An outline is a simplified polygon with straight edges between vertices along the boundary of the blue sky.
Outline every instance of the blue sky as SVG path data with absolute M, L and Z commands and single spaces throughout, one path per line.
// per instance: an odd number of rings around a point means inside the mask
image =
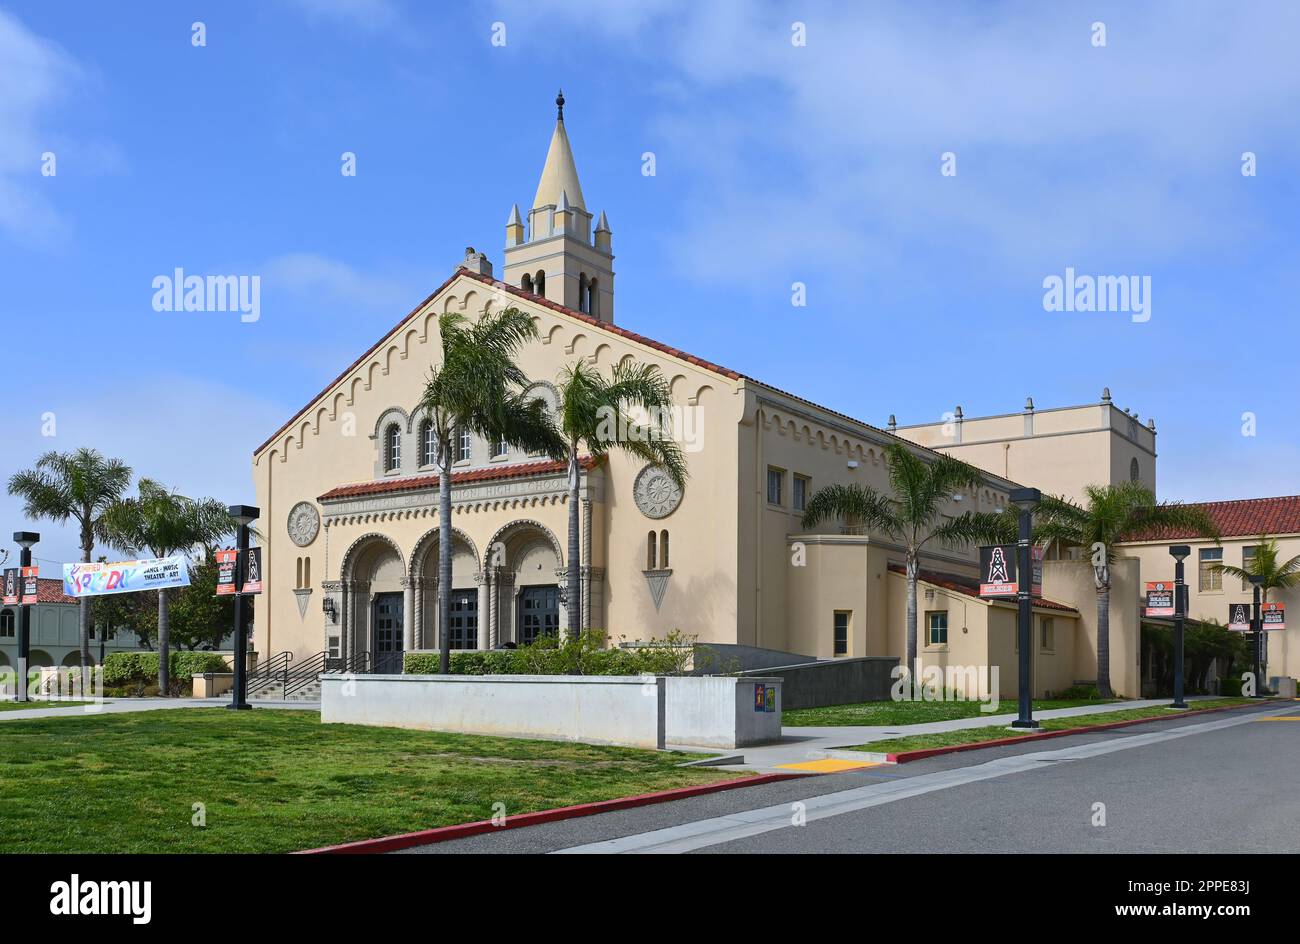
M 1300 123 L 1300 6 L 1292 3 L 817 3 L 529 0 L 435 4 L 404 0 L 285 0 L 111 4 L 0 1 L 0 309 L 6 336 L 6 429 L 0 467 L 4 479 L 47 449 L 93 445 L 190 494 L 251 501 L 250 451 L 445 277 L 472 244 L 500 263 L 504 223 L 513 201 L 527 209 L 541 169 L 560 85 L 589 210 L 607 210 L 615 237 L 618 323 L 876 424 L 935 421 L 959 403 L 968 415 L 1093 401 L 1109 385 L 1118 404 L 1158 423 L 1160 497 L 1197 500 L 1300 492 L 1300 436 L 1294 425 Z M 261 275 L 261 320 L 247 325 L 233 314 L 154 312 L 151 280 L 180 266 L 188 272 Z M 1088 274 L 1151 276 L 1151 321 L 1135 324 L 1126 313 L 1044 312 L 1042 280 L 1069 267 Z M 73 560 L 75 539 L 45 523 L 39 557 Z M 26 524 L 7 495 L 0 503 L 5 532 Z M 342 152 L 357 154 L 357 176 L 339 174 Z M 1258 176 L 1241 175 L 1242 152 L 1257 154 Z M 807 284 L 807 307 L 791 307 L 794 281 Z M 957 176 L 940 174 L 940 154 L 956 153 Z M 1242 413 L 1257 414 L 1257 435 L 1242 436 Z M 191 45 L 193 22 L 206 24 L 207 46 Z M 41 176 L 43 153 L 56 154 L 57 175 Z M 643 152 L 655 152 L 657 175 L 642 176 Z M 1092 45 L 1095 21 L 1106 23 L 1106 46 Z M 806 46 L 791 43 L 793 23 L 806 24 Z M 492 45 L 493 23 L 505 23 L 505 46 Z M 56 436 L 42 436 L 44 414 L 54 413 Z

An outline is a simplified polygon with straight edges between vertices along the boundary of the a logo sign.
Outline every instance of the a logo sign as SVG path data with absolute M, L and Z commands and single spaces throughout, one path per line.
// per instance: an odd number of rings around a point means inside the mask
M 188 563 L 183 555 L 171 557 L 110 563 L 103 562 L 63 564 L 63 590 L 66 595 L 77 598 L 187 586 L 190 582 Z
M 20 572 L 18 568 L 6 568 L 3 573 L 3 605 L 18 605 L 20 600 L 19 587 Z
M 1151 617 L 1175 616 L 1175 604 L 1174 600 L 1175 584 L 1168 582 L 1146 582 L 1146 604 L 1145 615 Z
M 218 567 L 218 573 L 216 591 L 217 595 L 229 595 L 239 593 L 243 595 L 260 594 L 263 588 L 262 551 L 260 547 L 250 548 L 243 574 L 242 590 L 237 590 L 236 575 L 239 559 L 239 552 L 233 549 L 217 551 L 215 556 Z
M 22 605 L 32 605 L 38 603 L 39 586 L 38 582 L 39 576 L 39 566 L 23 567 L 21 571 L 23 589 L 21 601 Z
M 980 548 L 980 568 L 981 572 L 979 593 L 981 597 L 997 598 L 1016 597 L 1018 589 L 1017 545 L 997 545 Z M 1032 570 L 1031 585 L 1031 596 L 1041 597 L 1043 549 L 1034 545 L 1030 550 Z
M 1229 605 L 1228 629 L 1243 632 L 1251 630 L 1250 604 L 1239 603 Z
M 766 709 L 766 684 L 756 683 L 754 687 L 754 712 L 764 712 Z
M 1272 631 L 1285 630 L 1285 604 L 1279 603 L 1262 603 L 1261 608 L 1261 628 L 1265 631 Z

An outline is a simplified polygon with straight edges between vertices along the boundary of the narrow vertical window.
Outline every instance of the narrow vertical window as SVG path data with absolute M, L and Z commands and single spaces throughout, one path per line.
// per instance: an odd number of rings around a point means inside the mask
M 659 555 L 660 569 L 669 569 L 669 532 L 665 529 L 660 532 L 659 551 Z
M 466 461 L 470 459 L 472 454 L 472 449 L 473 433 L 468 429 L 459 430 L 458 437 L 458 442 L 457 461 Z
M 650 531 L 647 537 L 646 570 L 652 570 L 656 569 L 657 556 L 656 547 L 656 532 Z
M 433 425 L 431 421 L 426 419 L 420 425 L 420 445 L 421 451 L 420 462 L 421 466 L 434 466 L 437 460 L 436 448 L 437 444 Z
M 384 440 L 384 462 L 386 471 L 395 471 L 400 468 L 401 458 L 401 432 L 398 424 L 391 424 L 386 430 Z
M 851 611 L 835 611 L 833 615 L 833 655 L 838 656 L 844 656 L 848 654 L 849 621 Z

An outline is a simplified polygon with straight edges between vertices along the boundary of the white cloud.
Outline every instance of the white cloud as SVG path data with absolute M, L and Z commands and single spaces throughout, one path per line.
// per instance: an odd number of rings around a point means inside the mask
M 282 290 L 298 298 L 328 303 L 336 308 L 360 306 L 369 309 L 387 310 L 397 314 L 408 309 L 424 295 L 415 296 L 412 286 L 428 284 L 412 275 L 392 274 L 379 275 L 364 273 L 348 263 L 317 254 L 302 252 L 282 255 L 268 260 L 262 267 L 264 291 L 271 293 Z
M 83 74 L 79 66 L 63 48 L 31 32 L 12 15 L 0 9 L 0 129 L 0 227 L 12 236 L 43 243 L 59 238 L 67 227 L 40 188 L 50 184 L 40 173 L 43 152 L 57 151 L 48 121 L 49 111 L 64 100 Z
M 7 494 L 7 481 L 14 472 L 31 467 L 39 455 L 49 450 L 68 451 L 87 445 L 131 465 L 136 477 L 149 477 L 192 497 L 213 497 L 230 504 L 255 502 L 251 452 L 293 412 L 292 405 L 265 399 L 243 388 L 177 376 L 138 376 L 128 380 L 122 377 L 104 399 L 91 396 L 47 400 L 40 408 L 20 402 L 11 405 L 0 477 L 0 520 L 11 524 L 10 531 L 29 527 L 43 535 L 35 554 L 46 561 L 74 561 L 80 556 L 75 528 L 24 519 L 21 502 Z M 40 436 L 41 413 L 48 410 L 56 414 L 57 436 Z M 115 552 L 103 548 L 100 552 L 112 556 Z

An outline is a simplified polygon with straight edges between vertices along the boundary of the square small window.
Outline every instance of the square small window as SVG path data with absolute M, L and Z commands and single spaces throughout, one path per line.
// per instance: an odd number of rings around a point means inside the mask
M 1215 569 L 1223 562 L 1223 548 L 1205 548 L 1199 550 L 1199 591 L 1204 592 L 1222 591 L 1222 571 Z
M 835 611 L 833 615 L 833 656 L 844 656 L 848 654 L 849 623 L 851 611 Z
M 767 500 L 769 504 L 780 506 L 782 504 L 783 490 L 784 471 L 770 467 L 767 472 Z
M 946 646 L 948 641 L 947 626 L 948 615 L 946 611 L 935 611 L 927 614 L 927 628 L 926 645 L 931 646 Z
M 492 455 L 493 458 L 498 458 L 506 456 L 509 450 L 508 443 L 504 440 L 500 440 L 494 443 Z
M 793 479 L 792 490 L 792 506 L 793 510 L 803 512 L 806 508 L 807 498 L 809 490 L 810 481 L 808 477 L 800 475 L 795 475 Z

